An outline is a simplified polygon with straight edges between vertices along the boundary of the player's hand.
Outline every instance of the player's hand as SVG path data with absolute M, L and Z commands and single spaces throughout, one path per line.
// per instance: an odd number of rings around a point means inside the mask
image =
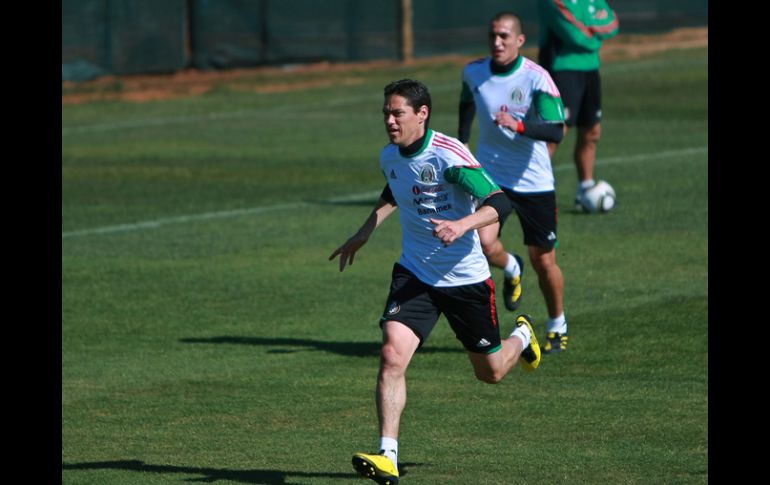
M 338 255 L 340 255 L 339 267 L 339 271 L 342 272 L 346 265 L 352 265 L 354 260 L 355 253 L 368 241 L 356 235 L 348 239 L 343 245 L 338 248 L 330 255 L 329 260 L 333 260 Z
M 520 122 L 507 112 L 499 111 L 495 116 L 495 123 L 498 125 L 509 129 L 516 133 L 518 132 L 519 124 Z
M 444 246 L 448 246 L 458 239 L 463 236 L 466 231 L 462 225 L 456 221 L 433 219 L 431 217 L 430 222 L 434 224 L 433 235 L 442 241 Z

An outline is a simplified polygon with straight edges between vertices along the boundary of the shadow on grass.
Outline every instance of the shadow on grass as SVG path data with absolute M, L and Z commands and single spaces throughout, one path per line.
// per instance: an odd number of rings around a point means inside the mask
M 202 475 L 202 477 L 184 480 L 191 482 L 214 482 L 218 480 L 224 480 L 242 483 L 268 485 L 302 485 L 298 482 L 288 482 L 289 479 L 316 478 L 329 478 L 347 480 L 361 480 L 355 472 L 345 473 L 288 471 L 274 470 L 238 470 L 167 465 L 157 465 L 147 464 L 139 460 L 118 460 L 114 461 L 74 463 L 62 463 L 62 470 L 119 470 L 149 473 L 170 474 L 174 473 Z M 399 467 L 401 476 L 406 475 L 406 467 L 421 465 L 416 463 L 406 463 L 403 469 Z
M 208 338 L 183 338 L 178 341 L 185 343 L 216 344 L 233 344 L 272 347 L 267 352 L 274 353 L 292 353 L 300 351 L 323 351 L 351 357 L 376 357 L 380 356 L 381 342 L 343 342 L 323 341 L 307 339 L 281 338 L 244 337 L 234 336 L 220 336 Z M 424 347 L 417 351 L 422 354 L 429 353 L 465 353 L 460 346 L 456 348 Z
M 61 465 L 63 470 L 108 470 L 112 469 L 148 473 L 154 473 L 169 474 L 174 473 L 204 475 L 203 477 L 185 480 L 193 482 L 214 482 L 218 480 L 224 480 L 252 484 L 277 485 L 291 485 L 286 479 L 319 477 L 341 479 L 358 479 L 354 472 L 348 473 L 310 472 L 271 470 L 240 470 L 162 465 L 147 464 L 138 460 L 118 460 L 116 461 L 92 462 L 65 464 Z

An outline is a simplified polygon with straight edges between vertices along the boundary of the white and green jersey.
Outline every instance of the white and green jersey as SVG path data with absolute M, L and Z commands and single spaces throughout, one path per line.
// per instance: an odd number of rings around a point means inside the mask
M 459 140 L 429 129 L 422 147 L 417 153 L 407 157 L 402 155 L 397 145 L 389 144 L 382 150 L 380 160 L 381 168 L 399 209 L 402 232 L 402 252 L 399 263 L 415 274 L 421 281 L 432 286 L 449 287 L 478 283 L 491 277 L 487 261 L 482 251 L 477 230 L 470 231 L 446 247 L 433 234 L 434 225 L 429 219 L 458 220 L 475 212 L 474 197 L 481 198 L 500 190 L 465 146 Z
M 554 178 L 546 142 L 515 133 L 494 123 L 497 112 L 507 112 L 519 121 L 563 122 L 564 114 L 559 91 L 547 71 L 534 62 L 520 55 L 511 70 L 504 74 L 494 74 L 491 69 L 491 58 L 485 58 L 469 63 L 463 71 L 463 100 L 474 101 L 479 122 L 479 139 L 476 157 L 487 171 L 500 186 L 519 192 L 541 192 L 554 190 Z

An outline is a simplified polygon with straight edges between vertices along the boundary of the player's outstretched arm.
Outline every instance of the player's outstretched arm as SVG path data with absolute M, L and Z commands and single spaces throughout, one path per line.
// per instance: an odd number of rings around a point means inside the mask
M 387 201 L 381 197 L 373 210 L 359 230 L 329 256 L 329 261 L 333 260 L 336 256 L 340 255 L 339 268 L 341 273 L 347 265 L 352 265 L 356 253 L 367 241 L 376 228 L 390 215 L 397 209 L 397 205 L 393 202 Z

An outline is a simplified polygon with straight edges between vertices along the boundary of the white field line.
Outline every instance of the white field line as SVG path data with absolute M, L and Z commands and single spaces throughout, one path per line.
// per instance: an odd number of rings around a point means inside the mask
M 688 148 L 628 156 L 609 157 L 601 159 L 597 159 L 596 164 L 598 166 L 624 164 L 653 159 L 658 159 L 679 156 L 696 155 L 708 153 L 708 147 L 692 147 Z M 574 169 L 574 165 L 572 163 L 568 164 L 564 164 L 554 167 L 555 172 Z
M 295 203 L 281 204 L 270 206 L 264 206 L 251 208 L 211 212 L 158 219 L 157 220 L 134 223 L 106 226 L 96 228 L 62 232 L 62 238 L 69 237 L 93 234 L 100 234 L 156 228 L 169 224 L 182 223 L 210 219 L 222 218 L 256 214 L 289 209 L 293 209 L 310 204 L 303 202 L 297 202 Z
M 312 202 L 297 202 L 231 210 L 210 212 L 158 219 L 144 222 L 122 224 L 62 232 L 62 238 L 99 234 L 115 233 L 157 228 L 171 224 L 184 223 L 204 220 L 226 218 L 247 215 L 253 215 L 298 208 L 315 204 Z M 708 152 L 708 147 L 693 147 L 685 149 L 673 150 L 628 156 L 611 157 L 597 160 L 596 165 L 600 166 L 632 163 L 646 160 L 667 158 L 671 157 L 704 154 Z M 381 194 L 379 190 L 328 199 L 322 201 L 329 203 L 350 202 L 360 200 L 372 199 Z M 554 171 L 573 169 L 572 163 L 554 167 Z

